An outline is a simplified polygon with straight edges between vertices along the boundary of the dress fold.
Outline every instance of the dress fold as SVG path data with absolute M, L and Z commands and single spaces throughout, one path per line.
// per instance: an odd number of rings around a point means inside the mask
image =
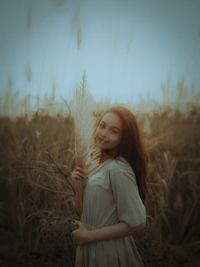
M 119 157 L 104 163 L 94 172 L 88 177 L 88 181 L 85 187 L 83 199 L 83 208 L 81 220 L 85 225 L 88 230 L 97 229 L 109 225 L 116 224 L 121 220 L 125 221 L 131 226 L 135 226 L 146 222 L 146 210 L 140 198 L 134 172 L 128 162 L 123 157 L 119 156 Z M 129 236 L 116 239 L 95 242 L 88 244 L 77 246 L 75 267 L 144 267 L 141 257 L 137 249 L 133 236 Z

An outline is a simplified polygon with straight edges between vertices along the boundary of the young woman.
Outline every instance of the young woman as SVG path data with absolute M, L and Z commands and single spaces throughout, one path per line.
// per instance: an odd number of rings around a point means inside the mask
M 100 165 L 87 177 L 84 169 L 77 167 L 72 174 L 72 178 L 76 184 L 83 187 L 83 203 L 82 208 L 81 221 L 75 221 L 78 228 L 71 233 L 77 245 L 76 258 L 75 267 L 140 267 L 144 265 L 134 242 L 134 234 L 144 229 L 146 221 L 145 198 L 145 194 L 147 190 L 146 183 L 146 157 L 138 127 L 135 117 L 127 108 L 120 106 L 110 107 L 102 116 L 96 128 L 94 137 L 95 143 L 100 149 L 101 153 Z

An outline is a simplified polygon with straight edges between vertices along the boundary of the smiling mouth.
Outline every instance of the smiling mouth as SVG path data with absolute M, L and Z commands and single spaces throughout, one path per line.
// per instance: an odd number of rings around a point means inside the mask
M 99 142 L 102 144 L 106 144 L 108 142 L 103 139 L 99 137 Z

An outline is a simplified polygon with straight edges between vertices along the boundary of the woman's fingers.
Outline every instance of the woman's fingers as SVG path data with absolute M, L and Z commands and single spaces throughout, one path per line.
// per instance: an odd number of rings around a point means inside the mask
M 75 170 L 75 171 L 79 171 L 81 174 L 86 175 L 86 170 L 85 169 L 80 167 L 76 167 Z
M 74 170 L 73 173 L 73 178 L 75 178 L 77 180 L 85 180 L 87 176 L 85 169 L 77 166 Z
M 86 183 L 87 177 L 86 172 L 83 168 L 79 167 L 76 167 L 72 173 L 72 176 L 71 176 L 74 186 L 81 186 L 79 185 L 84 186 Z
M 86 175 L 78 171 L 75 171 L 74 174 L 74 178 L 77 180 L 84 180 L 86 177 Z
M 82 222 L 78 220 L 74 220 L 74 223 L 79 227 L 83 226 L 82 225 Z

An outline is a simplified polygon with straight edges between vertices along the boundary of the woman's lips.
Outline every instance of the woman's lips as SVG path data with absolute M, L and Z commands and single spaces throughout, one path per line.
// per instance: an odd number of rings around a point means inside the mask
M 107 141 L 99 137 L 99 140 L 101 144 L 106 144 L 107 142 Z

